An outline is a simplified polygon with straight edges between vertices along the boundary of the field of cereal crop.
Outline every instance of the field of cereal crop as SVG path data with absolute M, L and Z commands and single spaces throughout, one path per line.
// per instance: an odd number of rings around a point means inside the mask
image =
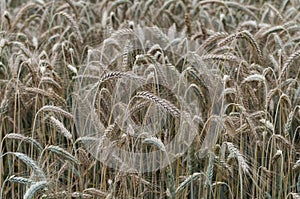
M 111 198 L 229 199 L 237 198 L 300 199 L 300 0 L 292 0 L 142 0 L 0 0 L 0 198 L 26 199 L 37 198 L 49 199 L 82 198 Z

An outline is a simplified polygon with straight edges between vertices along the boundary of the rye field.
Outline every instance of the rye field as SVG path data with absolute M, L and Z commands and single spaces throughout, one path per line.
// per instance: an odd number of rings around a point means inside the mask
M 102 199 L 129 199 L 134 198 L 165 199 L 300 199 L 300 0 L 292 0 L 84 0 L 0 0 L 0 198 L 7 199 Z

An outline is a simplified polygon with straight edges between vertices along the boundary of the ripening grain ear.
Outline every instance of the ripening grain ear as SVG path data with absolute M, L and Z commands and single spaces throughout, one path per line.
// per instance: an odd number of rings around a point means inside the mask
M 18 177 L 13 175 L 14 176 L 11 176 L 8 180 L 11 182 L 18 183 L 26 185 L 31 185 L 29 184 L 35 183 L 30 179 L 22 177 Z
M 40 150 L 40 151 L 44 149 L 43 148 L 38 141 L 37 141 L 31 137 L 27 137 L 21 134 L 14 133 L 10 133 L 8 134 L 7 134 L 3 137 L 2 142 L 6 139 L 13 139 L 20 140 L 22 142 L 27 142 L 33 144 L 36 148 Z
M 68 13 L 64 12 L 60 12 L 59 14 L 58 12 L 58 15 L 62 15 L 63 16 L 72 24 L 72 28 L 73 28 L 80 43 L 83 44 L 83 38 L 80 31 L 79 27 L 77 23 L 72 16 L 71 17 Z
M 255 51 L 259 59 L 259 62 L 261 62 L 263 58 L 262 53 L 259 46 L 254 37 L 249 31 L 245 30 L 231 35 L 230 35 L 219 42 L 218 45 L 220 47 L 227 44 L 227 43 L 231 42 L 236 39 L 241 38 L 245 39 L 253 48 Z
M 296 59 L 299 57 L 300 53 L 300 50 L 297 51 L 290 55 L 284 64 L 282 70 L 280 72 L 279 80 L 281 80 L 282 81 L 284 77 L 285 74 L 288 74 L 288 71 L 291 66 L 295 61 L 296 63 Z
M 48 150 L 66 159 L 67 160 L 68 160 L 73 163 L 78 165 L 79 164 L 81 163 L 76 159 L 78 158 L 75 157 L 67 151 L 64 149 L 58 146 L 51 145 L 47 147 L 46 146 L 46 150 Z
M 240 152 L 232 143 L 228 142 L 226 143 L 229 151 L 235 158 L 237 158 L 239 166 L 240 167 L 242 168 L 243 172 L 248 173 L 250 168 L 249 167 L 249 166 L 246 159 L 244 157 Z
M 20 20 L 22 20 L 24 16 L 27 13 L 25 12 L 29 12 L 30 9 L 35 8 L 39 8 L 39 6 L 35 3 L 29 2 L 31 3 L 28 3 L 19 10 L 15 18 L 12 23 L 11 28 L 12 32 L 13 31 L 17 28 L 17 24 L 18 24 Z
M 50 116 L 50 120 L 53 124 L 54 126 L 58 128 L 63 136 L 70 140 L 72 139 L 72 134 L 65 128 L 64 124 L 55 118 L 56 117 Z
M 70 113 L 57 106 L 50 105 L 46 105 L 42 107 L 38 112 L 45 111 L 50 111 L 55 113 L 60 114 L 66 117 L 67 118 L 72 120 L 73 119 L 73 115 Z
M 17 157 L 28 166 L 33 170 L 36 175 L 36 177 L 42 179 L 46 179 L 46 177 L 44 173 L 40 167 L 36 164 L 37 163 L 25 154 L 17 152 L 8 152 L 8 154 L 11 154 Z
M 39 181 L 41 182 L 36 182 L 32 184 L 26 192 L 24 196 L 24 199 L 33 199 L 36 192 L 37 192 L 42 189 L 46 188 L 48 186 L 48 182 L 46 181 Z
M 145 91 L 141 92 L 138 92 L 135 97 L 140 97 L 149 100 L 154 103 L 158 105 L 172 115 L 177 118 L 180 118 L 180 111 L 177 107 L 167 100 L 165 99 L 160 98 L 149 92 Z

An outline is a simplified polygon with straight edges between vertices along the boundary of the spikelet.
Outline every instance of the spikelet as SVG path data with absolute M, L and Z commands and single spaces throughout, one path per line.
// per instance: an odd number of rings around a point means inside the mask
M 300 50 L 298 50 L 288 57 L 287 61 L 285 62 L 283 67 L 280 73 L 280 78 L 279 78 L 280 80 L 283 76 L 284 74 L 285 76 L 286 72 L 294 62 L 295 62 L 296 58 L 300 56 Z
M 87 167 L 90 166 L 90 162 L 91 162 L 89 158 L 88 154 L 81 146 L 77 151 L 78 156 L 78 160 L 79 160 L 81 164 Z
M 30 187 L 26 192 L 24 196 L 24 199 L 30 199 L 34 198 L 35 193 L 40 190 L 48 186 L 49 183 L 46 181 L 39 181 L 41 182 L 37 182 L 31 185 Z
M 237 2 L 231 1 L 226 1 L 225 4 L 226 2 L 226 6 L 235 8 L 245 12 L 245 14 L 247 14 L 252 17 L 257 21 L 259 21 L 259 19 L 258 19 L 256 14 L 251 11 L 251 10 L 246 7 L 248 6 L 244 6 L 244 5 Z
M 74 192 L 71 194 L 71 198 L 87 199 L 89 199 L 93 198 L 92 195 L 78 192 Z
M 43 179 L 45 179 L 45 175 L 41 168 L 29 157 L 26 155 L 22 153 L 16 152 L 7 152 L 10 153 L 14 155 L 23 161 L 27 166 L 31 167 L 31 168 L 35 173 L 36 174 Z
M 207 55 L 201 56 L 201 57 L 205 62 L 205 60 L 209 60 L 212 59 L 210 60 L 224 61 L 228 61 L 235 62 L 239 64 L 241 63 L 242 64 L 247 67 L 250 65 L 244 60 L 242 60 L 236 56 L 228 54 L 229 55 L 225 55 L 221 54 L 222 55 L 216 54 L 209 54 Z
M 108 194 L 102 191 L 95 188 L 88 188 L 86 189 L 82 192 L 86 193 L 96 196 L 102 197 L 106 197 Z
M 161 151 L 166 152 L 166 150 L 165 146 L 161 140 L 155 137 L 150 137 L 152 138 L 145 138 L 142 143 L 145 144 L 152 144 L 154 145 L 161 150 Z
M 191 182 L 197 180 L 201 175 L 205 175 L 202 173 L 193 173 L 193 174 L 188 176 L 178 187 L 176 190 L 176 193 L 180 192 L 186 188 Z
M 188 171 L 190 175 L 194 173 L 195 165 L 195 142 L 192 142 L 190 146 L 189 145 L 188 154 Z
M 13 182 L 21 184 L 29 185 L 33 183 L 33 181 L 27 178 L 22 177 L 18 177 L 14 175 L 12 175 L 8 180 L 11 182 Z
M 141 91 L 143 92 L 138 92 L 136 95 L 136 97 L 141 97 L 149 100 L 153 102 L 161 107 L 171 114 L 175 117 L 180 117 L 180 111 L 177 107 L 167 100 L 160 98 L 156 96 L 151 93 L 146 91 Z
M 276 26 L 271 26 L 267 28 L 263 29 L 262 29 L 256 33 L 255 38 L 262 39 L 260 38 L 264 38 L 271 34 L 275 32 L 277 32 L 281 31 L 286 30 L 284 26 L 280 25 Z
M 265 81 L 265 77 L 263 75 L 257 74 L 252 74 L 254 75 L 250 75 L 245 78 L 242 82 L 242 84 L 243 84 L 247 82 L 253 81 L 257 81 L 264 82 Z
M 116 79 L 128 76 L 127 73 L 123 72 L 107 72 L 109 73 L 105 73 L 101 78 L 99 81 L 101 83 L 102 83 L 111 79 Z
M 278 141 L 287 146 L 291 148 L 295 148 L 294 147 L 289 140 L 288 140 L 283 136 L 279 134 L 276 134 L 272 136 L 276 139 L 278 139 Z
M 149 106 L 149 101 L 145 101 L 143 102 L 139 102 L 135 104 L 138 104 L 134 106 L 130 109 L 129 113 L 130 111 L 130 115 L 131 115 L 140 110 L 144 108 L 145 107 Z
M 81 44 L 82 42 L 83 44 L 83 39 L 79 28 L 76 22 L 73 17 L 68 14 L 64 12 L 62 12 L 58 13 L 58 14 L 63 16 L 67 18 L 66 19 L 71 23 L 73 30 L 74 28 L 75 33 L 77 36 Z
M 63 136 L 70 140 L 72 139 L 72 134 L 65 128 L 64 124 L 52 116 L 50 116 L 50 120 L 55 126 L 56 127 L 58 128 Z
M 26 86 L 25 91 L 29 93 L 37 94 L 47 97 L 52 100 L 55 101 L 59 102 L 60 104 L 65 105 L 66 103 L 65 99 L 61 97 L 57 94 L 54 92 L 48 92 L 44 90 L 37 88 L 31 88 L 27 87 Z
M 79 162 L 76 157 L 75 157 L 64 149 L 58 146 L 51 145 L 46 148 L 46 149 L 62 157 L 63 157 L 68 160 L 76 164 L 79 164 Z
M 61 191 L 59 192 L 47 194 L 43 194 L 41 197 L 42 199 L 46 198 L 44 199 L 57 199 L 69 197 L 67 196 L 70 195 L 67 191 Z
M 2 139 L 4 140 L 6 138 L 11 139 L 15 139 L 28 142 L 33 144 L 36 148 L 40 150 L 40 151 L 44 149 L 43 148 L 40 144 L 39 142 L 38 142 L 34 139 L 30 137 L 27 137 L 21 134 L 15 133 L 12 133 L 5 135 L 6 136 Z
M 69 119 L 73 119 L 73 115 L 68 112 L 57 106 L 47 105 L 43 106 L 39 111 L 49 111 L 61 114 L 67 118 Z
M 175 183 L 174 176 L 172 170 L 172 169 L 169 165 L 166 169 L 167 177 L 167 183 L 170 194 L 170 199 L 175 199 L 175 192 L 176 194 Z
M 233 144 L 229 142 L 226 142 L 228 149 L 232 155 L 236 158 L 237 158 L 239 165 L 245 173 L 248 173 L 249 171 L 249 167 L 247 163 L 247 162 L 243 156 L 237 148 L 235 148 Z
M 125 35 L 133 35 L 135 34 L 133 30 L 131 29 L 123 29 L 125 28 L 118 30 L 112 33 L 111 37 L 113 38 L 111 39 L 118 38 L 119 38 Z
M 62 88 L 59 84 L 60 83 L 58 83 L 54 80 L 52 79 L 54 78 L 46 77 L 42 77 L 40 83 L 41 84 L 47 83 L 48 84 L 53 86 L 59 90 L 63 89 Z
M 199 48 L 200 51 L 204 50 L 207 46 L 211 45 L 212 43 L 218 41 L 216 40 L 222 39 L 226 37 L 228 37 L 228 33 L 224 32 L 217 32 L 215 33 L 206 39 L 203 43 Z
M 206 172 L 206 178 L 205 183 L 206 187 L 211 187 L 212 180 L 214 169 L 215 155 L 213 153 L 209 153 L 209 162 Z
M 31 2 L 29 3 L 28 3 L 23 7 L 20 9 L 13 22 L 11 26 L 11 30 L 14 30 L 16 27 L 18 23 L 29 9 L 36 7 L 37 7 L 37 4 Z
M 294 110 L 290 112 L 286 123 L 285 122 L 284 129 L 285 137 L 288 137 L 290 134 L 292 123 L 295 111 Z
M 254 37 L 249 31 L 245 30 L 242 31 L 237 33 L 235 33 L 227 37 L 218 43 L 219 48 L 220 47 L 234 40 L 234 39 L 243 38 L 250 43 L 250 44 L 255 50 L 258 55 L 259 59 L 262 60 L 262 53 L 259 46 Z

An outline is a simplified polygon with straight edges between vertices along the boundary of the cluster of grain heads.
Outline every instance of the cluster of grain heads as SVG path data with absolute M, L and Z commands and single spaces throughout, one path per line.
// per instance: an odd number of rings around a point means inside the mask
M 26 166 L 30 167 L 33 172 L 32 179 L 30 179 L 22 177 L 18 177 L 14 175 L 10 176 L 8 179 L 9 182 L 12 182 L 17 183 L 21 185 L 28 185 L 29 187 L 26 191 L 24 195 L 24 198 L 29 199 L 34 198 L 35 193 L 40 190 L 46 188 L 49 182 L 47 181 L 46 180 L 46 176 L 42 169 L 40 168 L 36 162 L 26 155 L 22 153 L 16 152 L 8 152 L 3 155 L 3 156 L 7 154 L 8 155 L 12 155 L 18 157 Z M 5 183 L 6 179 L 3 183 L 0 196 L 3 197 L 3 190 Z
M 274 1 L 200 0 L 161 1 L 155 0 L 92 0 L 84 1 L 66 0 L 11 0 L 0 2 L 0 140 L 0 182 L 2 198 L 167 198 L 300 198 L 300 177 L 299 149 L 300 116 L 299 21 L 299 0 Z M 136 174 L 121 173 L 136 170 L 123 163 L 124 169 L 120 172 L 101 161 L 94 152 L 105 152 L 104 157 L 113 159 L 116 164 L 123 161 L 113 149 L 129 152 L 157 152 L 168 156 L 168 160 L 156 158 L 157 164 L 168 162 L 167 167 L 160 170 Z M 183 130 L 197 134 L 186 152 L 169 153 L 169 144 L 175 136 Z M 220 126 L 213 134 L 209 132 L 213 122 L 214 107 L 220 108 L 219 122 Z M 215 79 L 225 80 L 221 97 L 210 95 L 220 84 Z M 91 98 L 92 106 L 88 108 L 84 106 L 76 112 L 70 110 L 79 104 L 86 105 Z M 153 163 L 139 159 L 139 167 L 151 168 Z M 90 116 L 78 125 L 76 121 L 81 113 Z M 186 148 L 188 139 L 184 136 L 177 148 Z M 186 127 L 193 122 L 197 123 L 197 130 Z M 190 118 L 187 111 L 200 113 Z M 222 101 L 222 107 L 217 107 L 214 100 Z M 197 100 L 188 100 L 192 91 Z M 179 122 L 186 126 L 178 130 Z M 130 87 L 134 84 L 144 85 L 139 87 Z

